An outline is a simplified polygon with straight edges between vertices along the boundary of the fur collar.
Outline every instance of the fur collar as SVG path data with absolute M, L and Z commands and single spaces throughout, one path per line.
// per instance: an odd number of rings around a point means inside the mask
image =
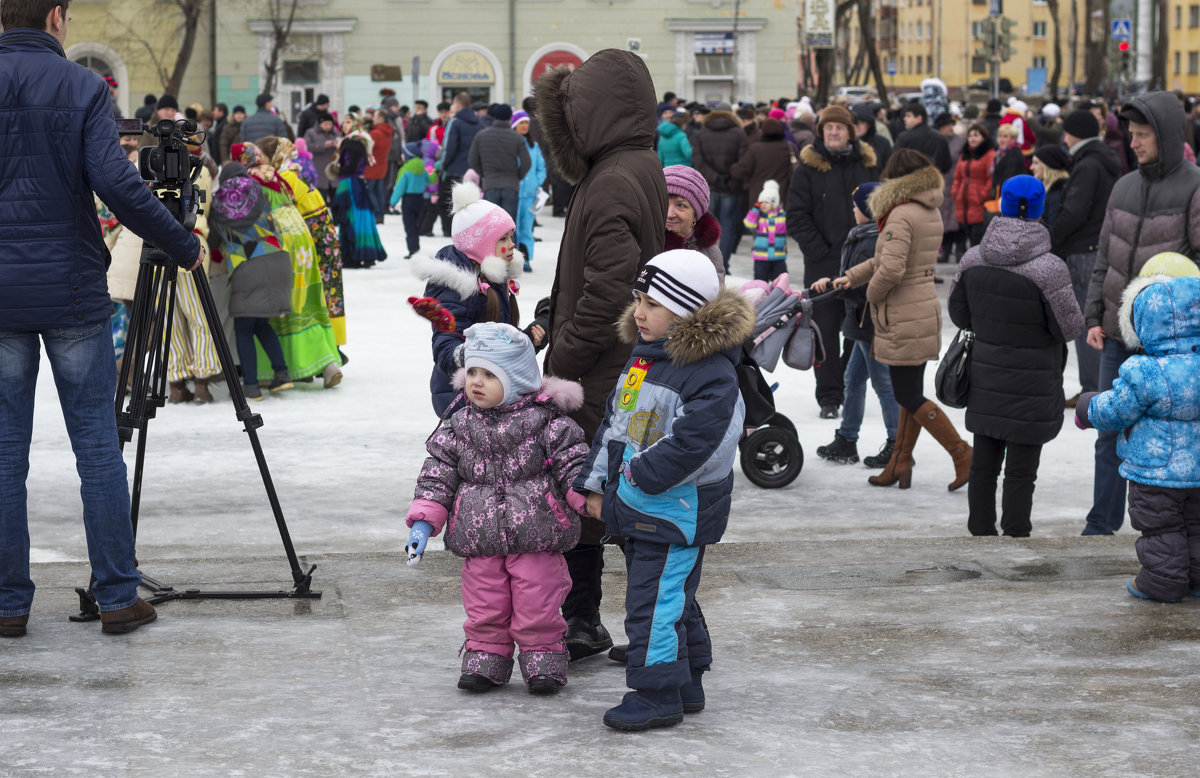
M 832 169 L 832 165 L 823 152 L 825 150 L 823 144 L 818 148 L 819 143 L 815 142 L 804 147 L 800 155 L 800 161 L 819 172 L 827 172 Z M 857 147 L 859 160 L 865 168 L 874 168 L 878 161 L 874 150 L 869 143 L 857 140 L 855 142 Z
M 572 72 L 564 68 L 556 68 L 541 76 L 537 81 L 534 89 L 541 135 L 545 141 L 543 149 L 550 162 L 550 166 L 569 184 L 576 185 L 586 176 L 589 168 L 588 160 L 584 159 L 573 140 L 570 126 L 567 120 L 563 83 Z
M 891 210 L 905 201 L 915 200 L 928 207 L 936 207 L 941 202 L 931 204 L 924 195 L 934 189 L 940 194 L 944 192 L 945 181 L 941 172 L 934 166 L 927 166 L 900 177 L 884 181 L 869 197 L 868 206 L 879 221 L 883 221 Z
M 583 406 L 583 389 L 580 383 L 550 376 L 543 376 L 539 392 L 533 396 L 532 402 L 553 407 L 563 413 L 572 413 Z M 459 368 L 452 378 L 452 387 L 460 392 L 465 388 L 466 368 Z M 516 409 L 528 395 L 505 406 L 498 406 L 505 409 Z
M 463 300 L 480 292 L 479 286 L 481 277 L 489 282 L 503 285 L 507 283 L 524 264 L 524 258 L 519 250 L 514 250 L 514 259 L 507 263 L 495 256 L 488 256 L 477 269 L 473 262 L 469 267 L 461 266 L 447 259 L 420 254 L 415 255 L 409 263 L 410 270 L 415 277 L 425 282 L 442 286 L 456 292 Z
M 754 308 L 747 298 L 733 290 L 722 288 L 716 299 L 706 303 L 689 316 L 677 323 L 666 341 L 665 350 L 672 362 L 679 365 L 691 364 L 731 348 L 740 346 L 752 335 L 755 322 Z M 639 336 L 633 316 L 636 303 L 631 303 L 625 310 L 618 322 L 618 335 L 624 343 L 638 343 Z
M 702 119 L 701 126 L 707 129 L 709 124 L 715 122 L 719 125 L 725 125 L 724 127 L 718 126 L 711 129 L 719 130 L 726 129 L 730 126 L 741 128 L 742 124 L 738 117 L 732 111 L 714 110 L 705 115 Z M 727 120 L 724 122 L 719 120 Z
M 1132 351 L 1143 347 L 1142 342 L 1136 331 L 1133 320 L 1133 303 L 1138 294 L 1152 284 L 1164 280 L 1163 276 L 1135 277 L 1123 291 L 1118 311 L 1118 322 L 1121 335 L 1127 347 Z
M 665 232 L 664 251 L 687 248 L 689 242 L 693 242 L 695 247 L 703 250 L 711 247 L 718 242 L 720 235 L 720 225 L 710 212 L 705 212 L 695 226 L 693 233 L 688 239 L 670 231 Z

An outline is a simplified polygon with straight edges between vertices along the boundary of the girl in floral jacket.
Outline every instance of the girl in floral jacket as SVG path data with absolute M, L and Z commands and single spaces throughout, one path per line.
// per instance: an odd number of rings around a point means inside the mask
M 567 681 L 566 622 L 559 611 L 572 584 L 563 552 L 576 546 L 580 533 L 580 513 L 587 509 L 584 498 L 569 488 L 589 451 L 581 428 L 565 414 L 582 406 L 582 391 L 578 384 L 548 377 L 540 380 L 533 345 L 525 334 L 506 323 L 481 323 L 466 330 L 464 368 L 455 375 L 455 383 L 469 403 L 442 423 L 426 442 L 428 453 L 407 516 L 410 564 L 418 562 L 429 537 L 446 528 L 446 549 L 463 558 L 462 583 L 466 640 L 458 688 L 481 693 L 508 682 L 513 666 L 514 642 L 520 647 L 519 664 L 530 694 L 554 694 Z

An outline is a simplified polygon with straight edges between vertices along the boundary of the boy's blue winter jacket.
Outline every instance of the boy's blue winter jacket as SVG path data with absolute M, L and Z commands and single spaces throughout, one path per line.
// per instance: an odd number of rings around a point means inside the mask
M 430 384 L 434 410 L 441 417 L 459 392 L 452 385 L 453 376 L 460 367 L 455 358 L 455 350 L 465 342 L 463 332 L 472 325 L 483 320 L 487 301 L 487 293 L 481 288 L 484 281 L 494 288 L 500 299 L 500 322 L 518 325 L 512 314 L 511 296 L 507 287 L 507 274 L 513 264 L 520 270 L 519 263 L 508 263 L 491 256 L 480 267 L 451 244 L 440 249 L 434 258 L 418 254 L 411 261 L 410 268 L 414 276 L 426 281 L 425 296 L 436 298 L 455 318 L 456 330 L 447 334 L 434 329 L 432 336 L 433 369 Z
M 735 368 L 739 361 L 741 344 L 753 333 L 754 313 L 751 304 L 738 293 L 723 289 L 718 297 L 678 323 L 668 338 L 650 343 L 639 340 L 631 305 L 618 323 L 622 340 L 637 343 L 620 382 L 610 397 L 606 413 L 574 489 L 604 494 L 602 516 L 608 533 L 656 543 L 698 547 L 719 541 L 727 524 L 733 480 L 732 469 L 743 424 L 744 409 Z
M 1121 459 L 1120 474 L 1127 479 L 1148 485 L 1172 488 L 1200 488 L 1200 278 L 1158 276 L 1135 279 L 1124 292 L 1118 316 L 1123 338 L 1130 348 L 1143 348 L 1146 353 L 1128 358 L 1122 365 L 1112 389 L 1092 398 L 1088 408 L 1088 419 L 1096 428 L 1125 430 L 1117 439 L 1117 452 Z
M 520 181 L 519 200 L 533 202 L 536 198 L 538 189 L 544 184 L 547 172 L 544 156 L 538 144 L 534 143 L 529 149 L 531 164 L 530 169 Z

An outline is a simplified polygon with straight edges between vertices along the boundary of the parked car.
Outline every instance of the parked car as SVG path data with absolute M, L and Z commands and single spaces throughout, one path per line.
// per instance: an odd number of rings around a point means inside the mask
M 978 79 L 969 86 L 968 89 L 988 92 L 992 91 L 993 83 L 992 79 Z M 999 91 L 1004 94 L 1012 94 L 1014 90 L 1010 79 L 1003 77 L 999 79 Z
M 874 87 L 866 86 L 841 86 L 836 89 L 834 96 L 848 98 L 851 103 L 857 103 L 876 99 L 876 91 Z

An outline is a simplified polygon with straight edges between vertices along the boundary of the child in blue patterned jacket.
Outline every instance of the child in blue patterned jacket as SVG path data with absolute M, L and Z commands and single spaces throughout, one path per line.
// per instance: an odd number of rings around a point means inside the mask
M 606 414 L 575 484 L 575 491 L 588 495 L 588 513 L 603 520 L 610 535 L 623 536 L 628 575 L 625 628 L 629 643 L 626 655 L 627 686 L 635 690 L 604 715 L 604 724 L 624 731 L 670 726 L 682 721 L 684 713 L 701 711 L 706 703 L 700 676 L 711 664 L 711 644 L 695 599 L 705 546 L 720 540 L 728 519 L 735 457 L 745 415 L 736 372 L 742 346 L 754 329 L 754 309 L 746 298 L 721 286 L 711 260 L 697 251 L 682 249 L 661 253 L 644 266 L 633 286 L 635 300 L 618 321 L 621 339 L 635 344 L 622 379 L 610 396 Z
M 765 183 L 756 203 L 747 214 L 744 220 L 744 226 L 753 232 L 752 257 L 754 261 L 754 279 L 770 282 L 787 271 L 786 259 L 787 245 L 786 217 L 782 207 L 779 184 L 769 178 Z
M 1122 336 L 1129 348 L 1145 350 L 1125 361 L 1110 391 L 1082 394 L 1076 409 L 1077 426 L 1126 431 L 1117 438 L 1117 453 L 1121 458 L 1120 473 L 1128 482 L 1128 507 L 1132 526 L 1143 533 L 1135 544 L 1142 570 L 1125 585 L 1132 596 L 1166 602 L 1178 602 L 1187 594 L 1200 597 L 1200 369 L 1200 277 L 1151 276 L 1135 279 L 1124 291 L 1118 317 Z

